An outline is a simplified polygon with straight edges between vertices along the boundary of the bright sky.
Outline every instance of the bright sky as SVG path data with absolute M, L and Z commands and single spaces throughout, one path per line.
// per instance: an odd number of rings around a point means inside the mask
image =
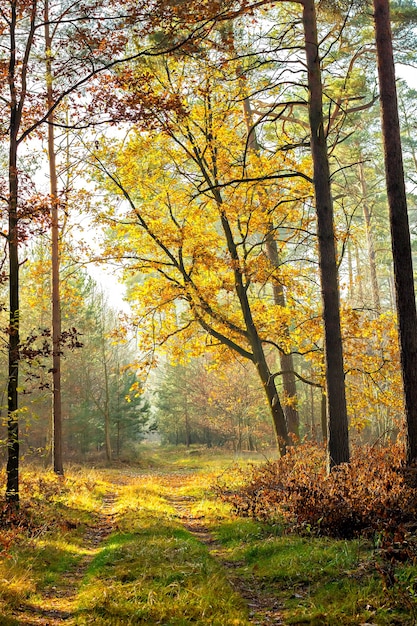
M 397 63 L 396 68 L 396 74 L 397 78 L 402 78 L 406 80 L 410 87 L 417 88 L 417 68 L 415 68 Z

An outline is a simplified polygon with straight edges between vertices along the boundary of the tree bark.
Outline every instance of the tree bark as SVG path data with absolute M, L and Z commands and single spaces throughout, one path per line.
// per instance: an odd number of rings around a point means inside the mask
M 101 338 L 100 336 L 102 353 L 104 382 L 104 396 L 103 409 L 104 425 L 105 443 L 106 457 L 108 462 L 111 463 L 113 458 L 112 452 L 111 437 L 110 399 L 109 378 L 107 349 L 106 348 L 105 325 L 104 308 L 104 301 L 103 294 L 101 294 L 102 307 L 101 314 Z
M 399 332 L 400 353 L 405 402 L 405 410 L 407 430 L 406 453 L 406 461 L 408 465 L 417 461 L 417 319 L 410 236 L 401 144 L 400 131 L 390 19 L 389 0 L 373 0 L 379 80 L 386 181 L 389 209 L 395 285 Z
M 106 400 L 104 408 L 104 419 L 105 441 L 106 458 L 109 463 L 113 462 L 112 461 L 112 452 L 110 432 L 110 414 L 108 402 Z
M 294 362 L 292 354 L 287 354 L 280 350 L 279 354 L 281 371 L 283 372 L 282 379 L 287 404 L 284 403 L 284 412 L 286 417 L 288 432 L 294 435 L 298 440 L 299 436 L 299 416 L 297 408 L 297 396 L 296 381 L 294 373 Z M 267 234 L 265 243 L 266 253 L 271 264 L 275 268 L 279 268 L 279 258 L 277 244 L 272 234 L 273 230 L 272 223 Z M 272 284 L 273 292 L 274 304 L 286 308 L 286 299 L 283 287 L 275 279 Z M 290 331 L 287 327 L 285 331 L 288 336 Z
M 9 228 L 8 239 L 9 261 L 9 329 L 8 364 L 8 450 L 7 473 L 6 500 L 10 503 L 18 504 L 19 500 L 19 427 L 17 414 L 18 408 L 19 347 L 19 270 L 18 247 L 18 224 L 17 207 L 18 187 L 17 164 L 17 146 L 14 122 L 11 126 L 11 138 L 9 160 Z M 12 122 L 14 116 L 12 110 Z
M 324 129 L 322 97 L 322 87 L 315 7 L 314 0 L 303 0 L 303 20 L 308 76 L 309 98 L 309 118 L 311 133 L 311 145 L 313 164 L 319 255 L 325 338 L 326 379 L 329 436 L 328 440 L 329 460 L 330 468 L 344 462 L 349 462 L 349 443 L 342 342 L 340 320 L 340 307 L 337 264 L 333 218 L 333 206 L 330 181 L 330 172 L 326 137 Z
M 191 444 L 191 431 L 189 415 L 189 407 L 188 405 L 187 392 L 184 396 L 185 405 L 184 409 L 185 427 L 185 439 L 186 447 L 189 448 Z
M 52 403 L 52 445 L 53 467 L 55 474 L 64 475 L 62 449 L 62 412 L 61 389 L 61 347 L 60 343 L 61 335 L 60 279 L 60 252 L 58 208 L 59 204 L 54 131 L 54 115 L 52 111 L 48 117 L 48 153 L 50 180 L 51 210 L 51 252 L 52 274 L 51 280 L 52 284 L 52 342 L 53 346 L 52 365 L 53 394 Z M 54 104 L 51 56 L 52 52 L 52 42 L 49 29 L 49 11 L 48 0 L 46 0 L 44 9 L 45 25 L 46 80 L 47 90 L 47 109 L 51 110 Z
M 18 188 L 17 153 L 18 142 L 17 138 L 20 122 L 20 117 L 16 89 L 16 27 L 17 21 L 15 0 L 11 5 L 10 44 L 10 57 L 8 77 L 11 104 L 10 115 L 9 146 L 9 172 L 8 241 L 9 263 L 9 334 L 8 357 L 8 414 L 7 443 L 8 447 L 6 501 L 13 506 L 18 506 L 19 500 L 19 427 L 17 414 L 18 408 L 19 345 L 19 269 L 18 246 L 18 217 L 17 210 Z
M 290 441 L 288 435 L 287 425 L 283 409 L 278 397 L 278 393 L 275 382 L 267 363 L 263 351 L 256 350 L 258 354 L 255 365 L 267 397 L 278 442 L 279 451 L 281 456 L 285 454 Z
M 289 441 L 287 425 L 284 413 L 279 398 L 274 379 L 268 366 L 261 340 L 258 333 L 254 322 L 246 288 L 243 281 L 243 277 L 240 267 L 240 260 L 229 222 L 219 201 L 219 209 L 221 217 L 221 222 L 227 243 L 228 250 L 234 265 L 235 288 L 239 301 L 242 314 L 245 324 L 248 338 L 253 354 L 253 360 L 260 378 L 267 397 L 276 433 L 279 450 L 281 455 L 285 455 Z

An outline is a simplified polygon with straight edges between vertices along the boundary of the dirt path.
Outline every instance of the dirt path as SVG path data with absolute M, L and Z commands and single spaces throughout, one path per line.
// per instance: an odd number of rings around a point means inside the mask
M 245 601 L 248 607 L 249 618 L 251 623 L 257 626 L 278 626 L 284 624 L 280 610 L 280 605 L 276 598 L 262 591 L 254 578 L 247 578 L 239 574 L 239 569 L 244 563 L 229 560 L 227 550 L 216 541 L 205 524 L 202 516 L 196 517 L 191 514 L 191 505 L 198 500 L 189 496 L 173 495 L 167 499 L 176 510 L 178 518 L 185 528 L 190 532 L 200 541 L 206 545 L 210 553 L 225 569 L 227 578 L 231 586 Z
M 117 496 L 117 492 L 109 492 L 104 495 L 100 510 L 97 511 L 94 525 L 88 528 L 84 536 L 83 555 L 75 567 L 61 574 L 57 582 L 43 590 L 36 598 L 29 603 L 21 604 L 12 616 L 20 624 L 28 626 L 58 626 L 64 623 L 70 625 L 77 609 L 78 590 L 89 565 L 100 549 L 100 545 L 109 535 L 112 531 L 114 526 L 114 518 L 113 509 Z
M 78 606 L 78 596 L 80 585 L 91 562 L 100 551 L 102 542 L 114 531 L 116 522 L 114 508 L 120 490 L 133 479 L 138 479 L 138 474 L 125 475 L 119 477 L 110 490 L 104 495 L 101 507 L 96 513 L 95 521 L 87 530 L 83 539 L 83 555 L 74 567 L 61 574 L 54 584 L 41 591 L 39 595 L 31 597 L 31 601 L 20 605 L 12 616 L 19 624 L 26 626 L 58 626 L 63 624 L 74 625 Z M 244 600 L 248 607 L 249 621 L 256 626 L 283 625 L 279 604 L 277 600 L 264 592 L 254 578 L 244 576 L 238 569 L 244 564 L 230 560 L 226 549 L 217 542 L 206 525 L 203 516 L 194 517 L 191 511 L 194 504 L 198 502 L 197 498 L 176 493 L 177 489 L 183 486 L 183 476 L 177 471 L 170 485 L 174 486 L 173 493 L 167 499 L 174 508 L 179 522 L 202 543 L 207 547 L 211 555 L 224 569 L 230 585 Z

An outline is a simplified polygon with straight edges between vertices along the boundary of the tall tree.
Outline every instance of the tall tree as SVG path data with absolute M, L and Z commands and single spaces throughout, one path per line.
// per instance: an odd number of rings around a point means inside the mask
M 319 259 L 323 305 L 323 316 L 325 332 L 326 384 L 329 436 L 328 442 L 330 467 L 349 461 L 349 441 L 342 340 L 340 318 L 340 305 L 338 275 L 333 217 L 333 200 L 331 190 L 329 161 L 323 114 L 323 96 L 315 4 L 313 0 L 303 0 L 303 19 L 309 90 L 309 113 L 311 145 L 314 173 L 314 184 L 316 204 Z
M 19 437 L 18 412 L 19 342 L 19 263 L 18 244 L 19 238 L 18 221 L 18 209 L 19 187 L 17 150 L 18 146 L 18 139 L 22 118 L 27 89 L 29 62 L 29 58 L 33 45 L 36 27 L 36 6 L 32 6 L 29 14 L 25 16 L 28 23 L 27 36 L 23 44 L 24 48 L 22 56 L 18 57 L 18 48 L 19 40 L 18 25 L 20 17 L 18 10 L 19 6 L 17 0 L 11 0 L 9 12 L 7 19 L 9 39 L 9 59 L 7 75 L 8 79 L 10 111 L 9 117 L 8 204 L 8 241 L 9 263 L 9 346 L 8 353 L 9 357 L 8 380 L 8 451 L 6 497 L 7 501 L 14 507 L 19 501 Z
M 313 163 L 313 181 L 314 185 L 320 274 L 323 306 L 323 317 L 325 337 L 326 385 L 329 435 L 328 439 L 329 459 L 330 467 L 349 461 L 349 448 L 348 423 L 340 314 L 340 303 L 333 209 L 333 201 L 331 189 L 329 158 L 323 109 L 323 90 L 321 72 L 321 54 L 317 29 L 316 9 L 314 0 L 301 0 L 304 43 L 306 58 L 309 99 L 308 105 L 311 152 Z M 336 120 L 341 108 L 341 102 L 338 102 L 330 121 Z
M 390 217 L 391 235 L 399 331 L 401 365 L 404 389 L 407 436 L 406 463 L 410 464 L 417 461 L 417 318 L 409 225 L 400 132 L 391 29 L 389 0 L 374 0 L 374 15 L 379 79 L 386 180 Z
M 54 103 L 52 61 L 52 39 L 50 34 L 49 13 L 49 0 L 45 0 L 44 10 L 45 28 L 46 90 L 46 108 L 49 113 L 47 118 L 48 152 L 50 183 L 51 213 L 51 238 L 52 242 L 51 249 L 52 271 L 51 277 L 52 287 L 52 342 L 53 346 L 52 363 L 53 396 L 52 401 L 52 446 L 53 466 L 54 472 L 61 475 L 64 473 L 63 466 L 62 443 L 62 413 L 61 390 L 61 314 L 60 291 L 60 243 L 58 206 L 59 206 L 54 126 L 54 114 L 53 107 Z
M 299 416 L 297 408 L 297 396 L 295 370 L 293 356 L 290 351 L 280 351 L 279 356 L 281 368 L 284 391 L 285 395 L 284 408 L 289 433 L 299 438 Z M 259 155 L 261 150 L 254 121 L 251 103 L 249 95 L 244 92 L 243 107 L 248 136 L 247 143 L 248 147 L 255 155 Z M 275 239 L 275 228 L 270 216 L 266 216 L 267 224 L 268 228 L 265 237 L 265 250 L 269 260 L 273 268 L 278 269 L 280 264 L 278 249 L 277 243 Z M 278 307 L 286 308 L 286 298 L 284 289 L 280 282 L 273 279 L 272 284 L 274 302 Z M 265 202 L 265 194 L 260 192 L 260 202 Z M 243 77 L 241 73 L 240 83 L 244 84 Z M 289 329 L 287 330 L 289 336 Z
M 153 3 L 151 12 L 147 0 L 138 3 L 127 0 L 112 6 L 102 0 L 76 1 L 67 5 L 61 2 L 49 8 L 49 23 L 55 34 L 59 32 L 60 44 L 54 60 L 55 74 L 52 106 L 46 111 L 44 106 L 39 106 L 40 100 L 45 103 L 45 96 L 39 94 L 44 87 L 38 60 L 42 58 L 37 33 L 43 33 L 45 26 L 45 14 L 43 5 L 36 0 L 10 0 L 0 12 L 0 33 L 1 43 L 0 64 L 7 81 L 0 86 L 2 107 L 0 125 L 2 138 L 8 142 L 8 156 L 7 195 L 7 205 L 9 268 L 9 321 L 8 340 L 9 344 L 8 389 L 8 452 L 6 498 L 11 505 L 17 506 L 19 499 L 18 479 L 19 473 L 18 384 L 19 370 L 19 242 L 22 236 L 22 225 L 25 215 L 33 221 L 36 211 L 36 202 L 30 215 L 23 199 L 18 157 L 18 149 L 26 139 L 39 133 L 52 114 L 56 115 L 63 100 L 70 102 L 72 94 L 83 95 L 87 87 L 91 88 L 89 96 L 84 99 L 80 97 L 75 108 L 77 127 L 86 128 L 91 125 L 93 113 L 100 117 L 100 107 L 96 105 L 94 80 L 105 73 L 108 77 L 117 65 L 144 55 L 157 55 L 170 49 L 176 49 L 196 36 L 204 36 L 214 17 L 206 12 L 195 17 L 184 31 L 183 36 L 173 42 L 172 34 L 178 21 L 164 3 Z M 134 22 L 137 38 L 144 37 L 144 46 L 131 55 L 127 45 L 128 39 L 127 30 L 131 31 Z M 145 37 L 156 29 L 160 34 L 153 43 Z M 65 125 L 65 121 L 55 119 L 54 124 Z
M 361 189 L 363 196 L 363 213 L 365 224 L 367 244 L 367 249 L 371 282 L 372 298 L 372 304 L 376 315 L 381 314 L 381 306 L 378 282 L 376 264 L 376 259 L 374 237 L 371 222 L 371 215 L 368 196 L 367 185 L 364 170 L 363 161 L 360 161 L 358 167 L 359 178 Z
M 282 453 L 288 442 L 287 426 L 268 356 L 269 346 L 279 345 L 278 333 L 289 310 L 277 308 L 271 313 L 279 321 L 274 326 L 275 337 L 269 341 L 267 333 L 271 331 L 267 308 L 257 297 L 256 282 L 269 279 L 270 266 L 255 241 L 259 239 L 259 229 L 265 229 L 265 206 L 260 207 L 258 200 L 248 203 L 246 193 L 236 193 L 232 188 L 222 191 L 222 182 L 234 165 L 228 146 L 244 145 L 245 139 L 237 135 L 233 120 L 242 120 L 239 102 L 232 107 L 220 99 L 220 95 L 203 86 L 189 118 L 172 117 L 166 127 L 167 133 L 160 138 L 135 135 L 116 155 L 105 144 L 95 155 L 99 166 L 112 182 L 111 189 L 123 195 L 130 205 L 130 210 L 124 219 L 108 217 L 114 226 L 111 232 L 108 253 L 120 260 L 131 259 L 131 269 L 147 276 L 146 285 L 139 284 L 132 288 L 132 299 L 149 312 L 149 339 L 155 338 L 155 310 L 165 311 L 161 318 L 164 326 L 157 342 L 162 343 L 182 331 L 186 337 L 193 331 L 198 338 L 198 324 L 210 337 L 214 348 L 218 341 L 253 362 L 264 387 Z M 256 158 L 254 164 L 261 183 L 264 177 L 258 173 L 273 164 Z M 141 168 L 143 149 L 148 155 L 149 179 Z M 206 186 L 203 203 L 193 195 L 202 185 Z M 305 180 L 305 174 L 294 171 L 288 175 Z M 285 157 L 286 172 L 292 167 L 288 153 Z M 148 323 L 141 312 L 141 327 Z M 121 231 L 116 241 L 116 223 Z M 164 142 L 166 147 L 161 151 L 159 142 Z M 142 285 L 147 292 L 138 295 Z M 177 301 L 181 315 L 174 310 Z M 155 292 L 161 293 L 155 302 Z

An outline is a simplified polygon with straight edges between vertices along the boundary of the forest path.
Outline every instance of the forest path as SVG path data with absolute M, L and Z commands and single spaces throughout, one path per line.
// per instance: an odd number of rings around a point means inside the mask
M 233 592 L 242 598 L 248 609 L 248 623 L 257 626 L 283 625 L 278 600 L 265 593 L 253 577 L 239 568 L 244 564 L 231 559 L 227 549 L 214 536 L 213 516 L 209 512 L 205 513 L 206 496 L 201 496 L 203 490 L 193 487 L 199 479 L 198 474 L 189 468 L 143 471 L 126 468 L 106 477 L 107 485 L 106 491 L 103 495 L 100 508 L 95 511 L 93 520 L 87 528 L 79 544 L 80 558 L 68 568 L 53 577 L 53 582 L 41 585 L 10 615 L 11 619 L 7 626 L 18 624 L 26 626 L 57 626 L 64 623 L 70 626 L 80 623 L 80 595 L 86 575 L 92 562 L 103 552 L 110 534 L 120 532 L 118 524 L 119 517 L 118 506 L 132 487 L 151 479 L 160 489 L 160 495 L 173 512 L 173 519 L 203 545 L 210 555 L 222 569 Z M 123 618 L 116 623 L 122 626 L 125 622 Z M 82 623 L 89 623 L 88 618 L 83 617 Z
M 203 514 L 194 515 L 191 508 L 199 502 L 197 497 L 172 493 L 167 499 L 175 509 L 178 519 L 185 529 L 206 546 L 211 556 L 224 568 L 228 582 L 234 591 L 242 597 L 248 607 L 249 623 L 259 626 L 278 626 L 284 624 L 281 613 L 281 607 L 277 598 L 263 592 L 258 583 L 253 577 L 249 578 L 243 576 L 238 572 L 243 563 L 230 559 L 227 549 L 218 542 L 210 531 Z M 177 478 L 177 485 L 182 483 Z
M 30 601 L 21 604 L 13 614 L 13 618 L 19 624 L 27 626 L 58 626 L 64 623 L 69 625 L 74 623 L 73 619 L 78 609 L 78 597 L 79 589 L 89 565 L 100 550 L 101 543 L 114 531 L 115 521 L 114 506 L 117 500 L 119 490 L 124 481 L 116 481 L 113 488 L 103 495 L 101 506 L 95 513 L 93 523 L 87 529 L 83 537 L 82 555 L 75 566 L 63 572 L 53 583 L 38 591 L 35 596 L 31 596 Z

